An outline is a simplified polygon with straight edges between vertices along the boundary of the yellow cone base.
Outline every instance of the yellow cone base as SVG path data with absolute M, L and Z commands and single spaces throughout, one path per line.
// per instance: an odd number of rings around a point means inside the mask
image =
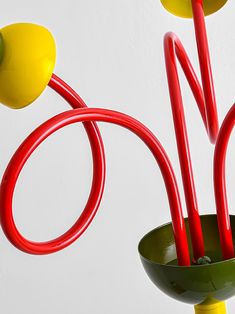
M 219 302 L 210 304 L 203 303 L 195 306 L 195 314 L 226 314 L 226 306 L 225 302 Z

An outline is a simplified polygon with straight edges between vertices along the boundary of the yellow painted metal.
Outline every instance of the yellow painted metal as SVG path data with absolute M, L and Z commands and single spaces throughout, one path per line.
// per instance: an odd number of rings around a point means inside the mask
M 17 23 L 5 27 L 0 30 L 2 41 L 2 56 L 0 64 L 0 102 L 7 106 L 15 109 L 19 109 L 28 105 L 34 101 L 43 91 L 46 87 L 51 77 L 55 65 L 56 55 L 56 46 L 52 34 L 45 28 L 38 25 L 27 23 Z
M 220 302 L 212 300 L 207 300 L 209 301 L 206 301 L 201 304 L 195 306 L 195 314 L 226 314 L 226 306 L 225 302 Z
M 192 18 L 192 9 L 191 0 L 161 0 L 161 2 L 166 10 L 167 10 L 171 13 L 177 16 L 187 18 Z M 203 0 L 203 4 L 205 15 L 209 15 L 216 12 L 224 6 L 228 0 Z

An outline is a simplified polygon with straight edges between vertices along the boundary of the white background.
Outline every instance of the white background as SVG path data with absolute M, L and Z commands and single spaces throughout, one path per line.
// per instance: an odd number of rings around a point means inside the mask
M 138 139 L 127 131 L 116 126 L 100 124 L 107 156 L 107 184 L 100 209 L 93 223 L 83 237 L 64 251 L 48 256 L 31 256 L 16 250 L 6 239 L 1 230 L 0 253 L 0 296 L 1 312 L 5 314 L 97 313 L 101 314 L 116 313 L 150 314 L 179 313 L 192 313 L 193 307 L 172 300 L 156 289 L 144 273 L 137 251 L 138 240 L 149 230 L 170 220 L 168 202 L 160 173 L 150 153 Z M 162 42 L 165 31 L 173 31 L 178 33 L 198 72 L 198 65 L 192 21 L 177 18 L 167 13 L 162 7 L 159 0 L 80 0 L 54 1 L 10 0 L 1 2 L 0 10 L 1 26 L 16 22 L 33 22 L 49 27 L 56 39 L 58 52 L 55 72 L 76 89 L 90 107 L 110 108 L 128 113 L 139 119 L 154 131 L 166 150 L 174 166 L 182 193 L 182 188 L 165 73 Z M 43 241 L 59 235 L 72 225 L 81 212 L 88 196 L 92 172 L 90 150 L 87 138 L 81 126 L 73 125 L 55 134 L 41 146 L 32 157 L 21 175 L 14 200 L 15 216 L 19 228 L 27 238 Z M 207 18 L 208 31 L 220 122 L 235 100 L 235 60 L 234 56 L 235 46 L 234 20 L 235 2 L 229 1 L 223 10 Z M 0 170 L 2 174 L 11 156 L 21 142 L 34 128 L 53 115 L 68 109 L 68 105 L 48 88 L 32 106 L 19 111 L 14 111 L 2 106 L 0 110 Z M 215 208 L 212 183 L 213 146 L 209 142 L 197 109 L 187 84 L 182 75 L 182 83 L 199 205 L 201 213 L 215 213 Z M 235 208 L 234 177 L 235 138 L 233 136 L 228 154 L 228 188 L 231 214 Z M 229 300 L 228 306 L 231 313 L 235 301 Z

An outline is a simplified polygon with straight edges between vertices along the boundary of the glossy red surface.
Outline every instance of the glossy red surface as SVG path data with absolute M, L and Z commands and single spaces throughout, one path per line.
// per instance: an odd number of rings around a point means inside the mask
M 225 167 L 227 148 L 229 142 L 230 136 L 235 124 L 235 105 L 233 105 L 223 121 L 219 134 L 215 149 L 214 158 L 214 185 L 215 197 L 217 212 L 217 218 L 220 235 L 220 239 L 222 251 L 224 259 L 229 259 L 234 257 L 234 248 L 230 220 L 228 209 L 227 195 L 226 190 Z
M 32 133 L 22 144 L 18 149 L 12 158 L 4 174 L 0 190 L 1 224 L 6 235 L 13 245 L 22 250 L 28 253 L 37 254 L 44 254 L 51 253 L 64 248 L 78 238 L 84 231 L 92 220 L 96 211 L 94 209 L 99 203 L 101 193 L 97 193 L 98 187 L 93 190 L 90 196 L 94 202 L 89 204 L 72 228 L 60 237 L 54 240 L 42 243 L 33 242 L 24 238 L 18 231 L 14 222 L 12 211 L 12 200 L 15 187 L 19 174 L 27 160 L 34 151 L 46 138 L 57 130 L 65 126 L 76 122 L 97 121 L 101 121 L 115 123 L 128 129 L 138 135 L 148 147 L 153 154 L 160 167 L 167 190 L 171 211 L 179 265 L 190 265 L 190 261 L 185 226 L 182 213 L 178 190 L 174 174 L 168 158 L 164 150 L 159 142 L 153 134 L 142 124 L 133 118 L 122 113 L 103 109 L 91 109 L 85 108 L 64 112 L 54 117 L 43 124 Z
M 33 254 L 48 254 L 63 249 L 77 239 L 86 229 L 93 219 L 98 209 L 103 193 L 105 178 L 105 158 L 103 145 L 99 130 L 94 121 L 110 122 L 126 128 L 139 136 L 148 147 L 154 156 L 160 168 L 165 184 L 168 196 L 179 265 L 190 265 L 190 259 L 186 234 L 179 193 L 175 176 L 168 157 L 157 138 L 142 124 L 133 118 L 122 113 L 103 109 L 88 109 L 82 100 L 68 85 L 55 75 L 53 75 L 49 84 L 58 93 L 69 103 L 74 110 L 62 113 L 47 121 L 34 131 L 21 145 L 11 159 L 4 174 L 0 188 L 0 217 L 2 227 L 7 237 L 16 247 L 25 252 Z M 25 239 L 18 230 L 15 224 L 12 211 L 12 201 L 16 183 L 22 169 L 27 160 L 35 150 L 46 138 L 59 129 L 74 122 L 83 122 L 88 135 L 92 151 L 93 161 L 93 178 L 91 192 L 84 210 L 71 229 L 56 239 L 47 242 L 39 243 Z M 166 65 L 173 117 L 185 196 L 194 257 L 197 258 L 205 255 L 203 238 L 191 163 L 190 151 L 181 92 L 177 67 L 177 59 L 181 65 L 193 94 L 211 142 L 215 142 L 218 135 L 218 121 L 206 31 L 202 4 L 202 0 L 192 0 L 195 29 L 201 73 L 202 87 L 181 42 L 175 34 L 171 33 L 166 34 L 164 42 Z M 221 243 L 224 259 L 234 257 L 233 247 L 226 195 L 225 178 L 225 160 L 227 145 L 235 120 L 235 111 L 234 106 L 223 123 L 215 149 L 214 174 L 215 194 Z
M 182 177 L 185 197 L 189 221 L 190 231 L 194 254 L 195 259 L 205 255 L 204 248 L 203 237 L 198 209 L 191 159 L 186 125 L 181 91 L 177 66 L 177 58 L 181 66 L 187 79 L 197 104 L 203 121 L 209 136 L 212 142 L 216 140 L 218 129 L 218 121 L 211 68 L 203 8 L 201 0 L 193 0 L 193 8 L 195 31 L 197 43 L 202 82 L 202 88 L 184 48 L 178 37 L 173 33 L 166 33 L 164 41 L 165 59 L 173 117 Z
M 9 173 L 9 169 L 12 164 L 17 164 L 20 168 L 24 164 L 18 165 L 21 158 L 28 158 L 32 152 L 33 147 L 41 140 L 39 139 L 33 143 L 36 137 L 30 137 L 31 141 L 27 151 L 24 150 L 24 156 L 22 156 L 22 148 L 18 149 L 16 154 L 10 162 L 2 181 L 1 189 L 1 201 L 5 204 L 1 209 L 0 216 L 3 229 L 7 230 L 6 234 L 8 238 L 11 238 L 13 242 L 18 243 L 17 247 L 29 253 L 38 254 L 45 254 L 62 249 L 63 248 L 72 242 L 85 231 L 95 215 L 100 203 L 104 189 L 105 177 L 105 157 L 103 143 L 96 123 L 92 122 L 88 122 L 83 124 L 89 137 L 92 152 L 93 162 L 93 177 L 91 191 L 85 208 L 78 221 L 79 228 L 73 227 L 64 236 L 60 237 L 55 241 L 51 241 L 43 245 L 39 245 L 35 250 L 27 248 L 27 241 L 22 239 L 22 244 L 20 244 L 19 238 L 10 227 L 8 228 L 5 226 L 15 226 L 12 216 L 7 216 L 5 208 L 6 202 L 10 207 L 12 199 L 8 198 L 10 194 L 10 190 L 13 188 L 12 183 L 16 177 L 16 173 Z M 54 74 L 49 84 L 54 89 L 74 108 L 84 108 L 86 106 L 82 99 L 64 82 L 55 75 Z M 47 136 L 48 130 L 44 128 L 45 134 L 43 135 Z M 10 189 L 6 191 L 5 187 L 6 185 Z M 17 157 L 19 159 L 16 163 Z M 12 239 L 16 236 L 15 240 Z M 26 246 L 23 245 L 24 242 Z

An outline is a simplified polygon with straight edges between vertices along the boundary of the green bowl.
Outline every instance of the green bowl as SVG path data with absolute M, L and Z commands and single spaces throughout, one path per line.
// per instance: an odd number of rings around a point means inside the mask
M 201 218 L 205 247 L 205 254 L 211 258 L 212 263 L 208 265 L 193 265 L 189 267 L 178 266 L 173 231 L 171 223 L 162 226 L 153 230 L 143 237 L 138 247 L 142 263 L 149 277 L 158 288 L 169 296 L 185 303 L 198 304 L 203 302 L 208 299 L 214 299 L 219 301 L 223 301 L 235 295 L 235 258 L 223 261 L 220 245 L 218 228 L 216 215 L 203 215 Z M 192 249 L 189 233 L 188 219 L 185 219 L 189 244 L 190 255 L 193 260 Z M 235 216 L 230 216 L 233 235 L 233 239 L 235 239 Z

